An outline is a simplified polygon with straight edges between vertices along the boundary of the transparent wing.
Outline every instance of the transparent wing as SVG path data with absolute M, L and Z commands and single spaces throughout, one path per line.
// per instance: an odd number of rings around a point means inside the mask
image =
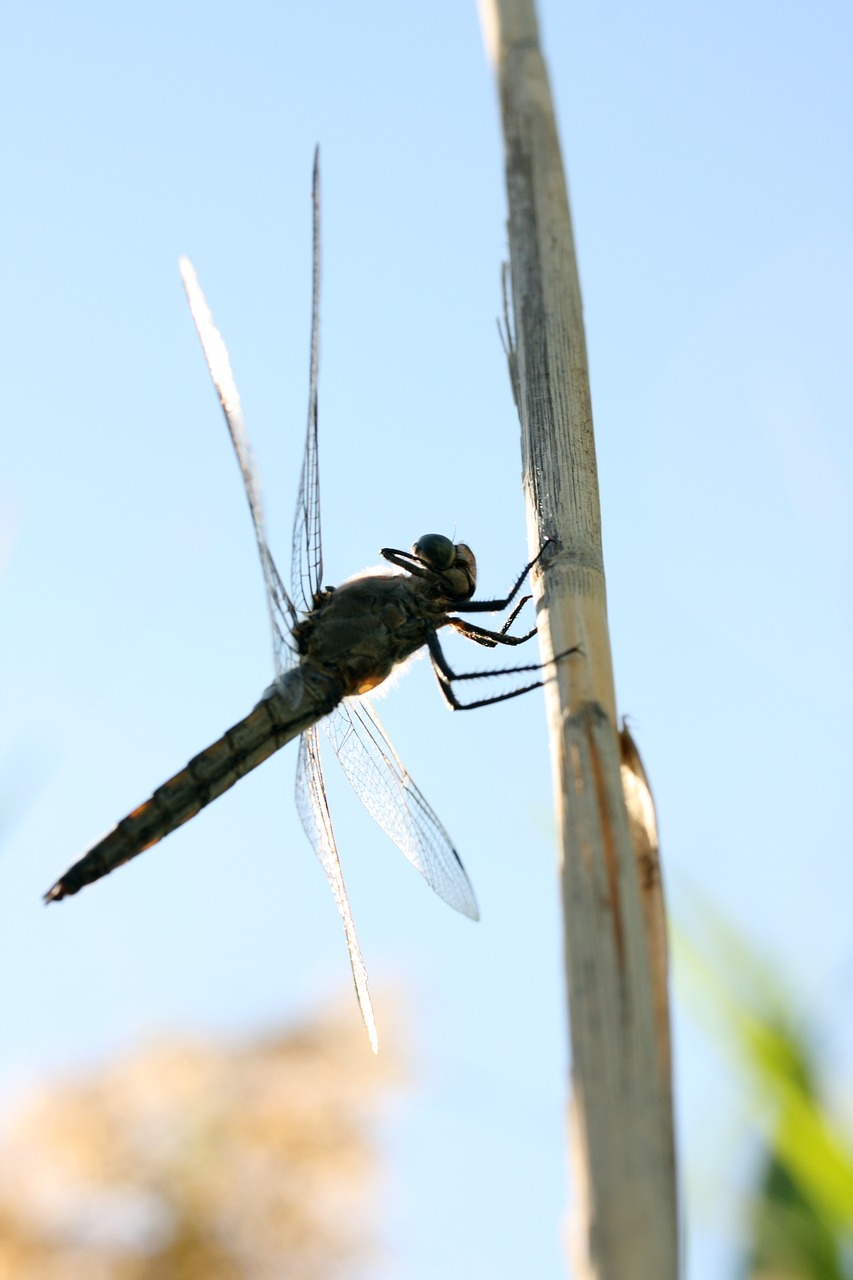
M 278 676 L 296 660 L 290 631 L 298 616 L 284 587 L 268 546 L 257 470 L 246 432 L 239 396 L 224 341 L 216 328 L 193 267 L 187 258 L 181 258 L 180 271 L 193 319 L 213 382 L 219 397 L 242 476 L 251 514 L 263 572 L 272 631 L 275 668 Z
M 312 196 L 313 218 L 312 296 L 308 422 L 293 529 L 291 573 L 292 595 L 297 607 L 307 612 L 313 607 L 314 598 L 322 584 L 322 559 L 317 431 L 318 427 L 317 400 L 319 345 L 320 266 L 321 262 L 319 147 L 314 158 Z
M 321 721 L 349 781 L 368 812 L 441 898 L 455 909 L 475 920 L 480 918 L 475 896 L 459 856 L 442 824 L 399 760 L 374 710 L 364 700 L 347 700 Z
M 296 805 L 304 830 L 322 865 L 327 877 L 343 922 L 357 996 L 363 1019 L 374 1053 L 378 1053 L 378 1037 L 367 982 L 367 976 L 346 891 L 336 846 L 325 792 L 316 726 L 312 726 L 302 735 L 298 759 L 296 789 Z

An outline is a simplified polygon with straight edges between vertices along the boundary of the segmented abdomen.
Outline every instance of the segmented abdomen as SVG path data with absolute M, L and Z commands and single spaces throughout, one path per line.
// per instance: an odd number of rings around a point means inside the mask
M 56 901 L 73 894 L 154 845 L 234 785 L 238 780 L 328 712 L 329 707 L 310 702 L 296 670 L 284 677 L 285 684 L 273 686 L 250 713 L 154 792 L 150 798 L 124 818 L 61 877 L 45 896 L 45 901 Z

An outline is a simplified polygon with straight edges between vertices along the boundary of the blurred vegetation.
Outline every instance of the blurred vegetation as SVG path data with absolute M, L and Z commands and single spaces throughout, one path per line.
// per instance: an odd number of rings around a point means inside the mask
M 200 1040 L 170 1040 L 95 1071 L 33 1089 L 2 1117 L 2 1155 L 0 1159 L 0 1280 L 328 1280 L 370 1274 L 379 1191 L 378 1160 L 368 1131 L 397 1074 L 387 1052 L 377 1060 L 366 1051 L 362 1027 L 330 1018 L 277 1038 L 229 1047 Z
M 708 1021 L 714 1028 L 714 1042 L 731 1052 L 752 1104 L 749 1115 L 760 1141 L 754 1189 L 743 1209 L 743 1280 L 853 1280 L 853 1137 L 827 1098 L 819 1060 L 810 1034 L 801 1024 L 793 996 L 778 975 L 778 967 L 762 961 L 732 925 L 706 905 L 701 910 L 703 942 L 697 943 L 680 934 L 676 954 Z

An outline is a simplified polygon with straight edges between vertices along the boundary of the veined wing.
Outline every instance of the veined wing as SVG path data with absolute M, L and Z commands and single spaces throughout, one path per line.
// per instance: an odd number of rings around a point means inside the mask
M 192 315 L 210 373 L 222 407 L 245 487 L 263 572 L 273 638 L 273 646 L 276 675 L 280 674 L 295 661 L 290 632 L 297 619 L 297 613 L 284 587 L 268 546 L 259 481 L 253 454 L 246 432 L 240 400 L 224 341 L 215 325 L 192 264 L 185 257 L 180 260 L 180 271 Z
M 313 607 L 315 595 L 322 587 L 322 555 L 319 487 L 317 390 L 318 384 L 320 277 L 321 260 L 319 147 L 315 150 L 312 191 L 312 245 L 312 307 L 310 351 L 309 398 L 306 438 L 293 528 L 291 574 L 292 595 L 297 607 L 307 612 Z
M 325 792 L 316 726 L 311 726 L 301 737 L 297 771 L 296 792 L 296 805 L 304 830 L 322 865 L 330 884 L 344 927 L 357 996 L 362 1015 L 374 1053 L 378 1053 L 378 1037 L 367 982 L 367 976 L 346 891 L 336 846 Z
M 475 896 L 459 856 L 442 824 L 399 760 L 374 710 L 366 701 L 348 699 L 321 721 L 349 781 L 368 812 L 441 898 L 455 909 L 475 920 L 480 918 Z

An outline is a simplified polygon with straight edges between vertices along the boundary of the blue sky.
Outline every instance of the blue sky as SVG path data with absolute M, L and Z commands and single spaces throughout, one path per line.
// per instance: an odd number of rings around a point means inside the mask
M 324 263 L 320 405 L 325 568 L 330 583 L 435 529 L 474 546 L 483 594 L 499 594 L 526 560 L 517 423 L 497 331 L 506 213 L 496 99 L 473 4 L 276 6 L 268 3 L 152 4 L 13 4 L 7 11 L 2 59 L 4 444 L 0 486 L 2 589 L 0 761 L 11 813 L 3 857 L 0 1072 L 7 1083 L 92 1060 L 162 1029 L 255 1030 L 303 1014 L 350 989 L 337 915 L 293 810 L 294 751 L 285 751 L 159 849 L 63 907 L 43 911 L 39 895 L 90 842 L 253 704 L 272 674 L 261 582 L 240 482 L 179 285 L 177 257 L 191 256 L 230 350 L 262 476 L 273 545 L 286 560 L 304 424 L 308 359 L 311 155 L 322 144 Z M 587 325 L 618 698 L 643 753 L 658 803 L 665 871 L 676 920 L 694 887 L 712 896 L 780 966 L 823 1036 L 831 1070 L 849 1069 L 850 911 L 851 361 L 850 7 L 839 4 L 569 5 L 543 0 L 540 15 L 568 170 Z M 415 665 L 380 709 L 397 749 L 454 836 L 479 895 L 481 924 L 453 917 L 330 778 L 338 837 L 383 1036 L 411 1040 L 415 1087 L 386 1133 L 388 1277 L 562 1275 L 564 1041 L 549 758 L 539 697 L 450 718 L 423 662 Z M 730 1273 L 736 1191 L 749 1168 L 738 1087 L 681 1009 L 675 1039 L 682 1169 L 688 1182 L 688 1274 L 698 1280 Z M 460 667 L 481 665 L 459 640 L 451 653 Z

